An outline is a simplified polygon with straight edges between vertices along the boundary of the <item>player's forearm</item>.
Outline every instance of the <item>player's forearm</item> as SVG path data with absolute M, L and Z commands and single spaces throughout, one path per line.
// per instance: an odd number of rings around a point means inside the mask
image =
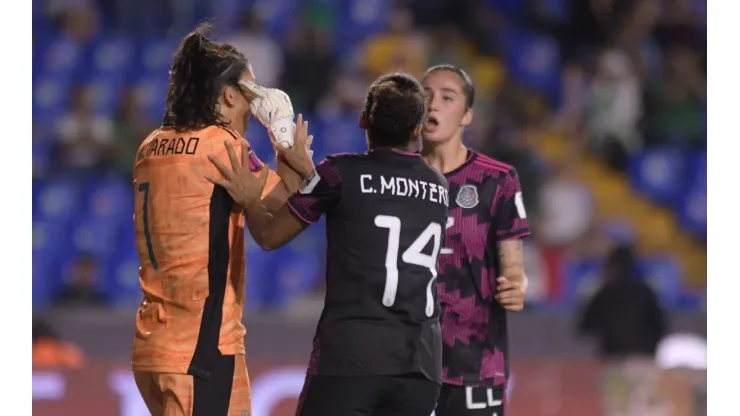
M 301 224 L 295 225 L 296 222 L 288 211 L 285 204 L 273 214 L 262 204 L 256 202 L 244 208 L 247 227 L 252 237 L 263 250 L 269 251 L 274 250 L 283 246 L 293 239 L 302 229 Z
M 263 199 L 263 203 L 268 211 L 273 214 L 279 211 L 281 207 L 283 207 L 289 197 L 293 195 L 303 185 L 303 178 L 295 171 L 289 168 L 282 169 L 278 168 L 278 174 L 281 180 L 275 187 L 272 192 Z
M 527 281 L 524 268 L 524 260 L 522 240 L 517 238 L 504 241 L 498 244 L 499 260 L 499 265 L 500 269 L 499 276 L 504 276 L 507 280 L 519 284 L 523 291 L 526 291 Z

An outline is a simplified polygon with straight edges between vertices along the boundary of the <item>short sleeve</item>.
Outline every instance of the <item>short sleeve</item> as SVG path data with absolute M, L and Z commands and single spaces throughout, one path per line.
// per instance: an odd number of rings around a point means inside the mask
M 311 224 L 319 220 L 321 216 L 335 206 L 339 199 L 340 195 L 341 177 L 338 169 L 335 163 L 332 159 L 327 158 L 316 167 L 319 180 L 310 192 L 303 193 L 299 191 L 289 198 L 287 205 L 295 216 L 305 224 Z
M 504 178 L 496 193 L 494 204 L 495 208 L 493 221 L 496 225 L 496 240 L 500 242 L 506 240 L 516 238 L 521 238 L 530 235 L 530 227 L 528 222 L 523 200 L 520 182 L 516 171 L 513 167 Z

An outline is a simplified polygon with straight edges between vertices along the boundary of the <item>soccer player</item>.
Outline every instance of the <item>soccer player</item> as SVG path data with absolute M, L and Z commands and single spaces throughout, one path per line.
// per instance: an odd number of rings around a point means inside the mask
M 526 286 L 521 239 L 530 234 L 517 173 L 513 167 L 485 156 L 465 147 L 462 141 L 463 130 L 473 119 L 474 87 L 468 75 L 460 68 L 445 65 L 429 68 L 422 80 L 430 104 L 423 130 L 423 156 L 428 163 L 444 174 L 449 184 L 450 199 L 449 216 L 446 226 L 445 245 L 441 250 L 437 286 L 440 298 L 443 347 L 443 385 L 436 411 L 436 416 L 502 416 L 504 412 L 505 390 L 508 377 L 507 311 L 519 311 L 523 308 Z
M 252 85 L 254 78 L 248 60 L 231 46 L 210 41 L 205 35 L 209 26 L 201 26 L 183 39 L 173 58 L 165 117 L 161 127 L 147 136 L 138 150 L 134 168 L 135 206 L 134 220 L 141 266 L 139 278 L 144 297 L 137 313 L 132 359 L 135 381 L 150 412 L 155 416 L 166 415 L 209 416 L 244 415 L 250 412 L 250 385 L 246 367 L 242 313 L 245 291 L 244 216 L 223 188 L 212 185 L 204 176 L 218 174 L 208 159 L 209 154 L 225 160 L 224 140 L 238 148 L 246 146 L 244 136 L 251 105 L 277 101 L 263 99 L 267 92 L 259 97 L 243 85 Z M 251 172 L 263 172 L 266 183 L 264 191 L 265 204 L 279 208 L 301 183 L 301 178 L 282 168 L 284 182 L 251 152 L 244 159 Z M 289 114 L 292 126 L 292 108 L 286 106 L 282 114 Z
M 359 123 L 366 132 L 368 153 L 330 156 L 314 169 L 304 152 L 282 151 L 288 162 L 307 182 L 268 222 L 260 219 L 269 215 L 258 200 L 261 184 L 265 177 L 255 178 L 233 155 L 232 171 L 215 161 L 225 178 L 213 180 L 231 192 L 235 201 L 241 201 L 247 212 L 247 225 L 251 234 L 262 247 L 269 250 L 282 246 L 323 215 L 327 216 L 327 289 L 325 305 L 319 321 L 305 383 L 297 412 L 298 416 L 350 416 L 355 415 L 430 416 L 437 401 L 441 382 L 441 343 L 435 282 L 439 249 L 443 246 L 443 231 L 447 218 L 448 191 L 445 179 L 412 150 L 417 148 L 426 106 L 424 93 L 418 81 L 406 74 L 391 74 L 379 78 L 370 86 Z M 297 138 L 304 135 L 296 134 L 295 150 L 303 147 Z

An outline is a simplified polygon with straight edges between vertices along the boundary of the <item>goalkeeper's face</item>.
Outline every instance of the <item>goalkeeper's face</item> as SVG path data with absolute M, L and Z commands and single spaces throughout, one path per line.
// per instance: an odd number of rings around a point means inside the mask
M 232 127 L 238 130 L 246 126 L 250 115 L 250 102 L 256 97 L 246 89 L 237 84 L 235 85 L 226 85 L 223 90 L 220 98 L 221 108 L 221 114 L 224 120 L 230 120 Z M 246 70 L 241 74 L 239 82 L 244 81 L 254 81 L 255 77 L 250 70 Z

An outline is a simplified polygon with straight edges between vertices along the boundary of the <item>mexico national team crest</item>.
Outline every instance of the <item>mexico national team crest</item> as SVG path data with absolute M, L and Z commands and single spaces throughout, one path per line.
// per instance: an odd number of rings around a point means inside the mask
M 459 190 L 456 197 L 456 202 L 458 206 L 468 209 L 473 208 L 478 205 L 479 199 L 477 187 L 473 185 L 463 185 Z

